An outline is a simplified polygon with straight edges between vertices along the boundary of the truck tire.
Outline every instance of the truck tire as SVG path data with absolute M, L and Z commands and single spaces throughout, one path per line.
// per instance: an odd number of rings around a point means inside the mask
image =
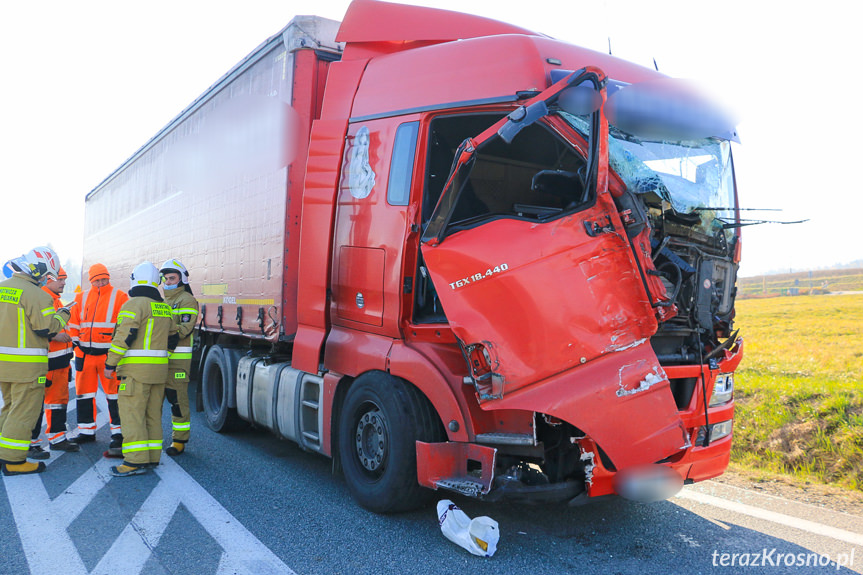
M 236 386 L 236 376 L 237 362 L 233 350 L 216 345 L 209 349 L 203 367 L 201 392 L 206 422 L 211 429 L 220 433 L 239 429 L 242 425 L 242 421 L 239 417 L 236 409 L 229 406 L 230 386 Z
M 416 440 L 435 442 L 445 437 L 440 421 L 429 402 L 417 389 L 398 378 L 382 372 L 371 372 L 358 377 L 347 392 L 340 416 L 338 432 L 338 446 L 342 469 L 349 489 L 354 499 L 364 508 L 377 513 L 390 513 L 410 510 L 423 506 L 432 499 L 434 492 L 419 485 L 417 479 L 416 452 Z

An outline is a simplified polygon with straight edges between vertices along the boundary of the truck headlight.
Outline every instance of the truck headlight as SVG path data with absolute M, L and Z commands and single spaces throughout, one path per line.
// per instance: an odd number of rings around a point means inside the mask
M 733 419 L 709 425 L 709 435 L 711 443 L 727 436 L 731 434 L 733 425 Z M 707 432 L 707 427 L 702 426 L 699 429 L 696 440 L 696 445 L 703 445 L 705 436 Z
M 708 405 L 711 407 L 723 404 L 728 402 L 732 399 L 734 383 L 733 378 L 733 373 L 720 373 L 716 378 L 710 400 Z

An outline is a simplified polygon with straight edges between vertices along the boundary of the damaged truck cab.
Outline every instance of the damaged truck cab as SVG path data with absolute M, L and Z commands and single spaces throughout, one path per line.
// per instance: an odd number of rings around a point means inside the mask
M 645 140 L 609 125 L 605 112 L 611 87 L 623 94 L 630 84 L 655 80 L 657 74 L 601 54 L 514 29 L 459 37 L 458 41 L 434 41 L 437 29 L 389 30 L 372 45 L 352 44 L 348 19 L 339 36 L 348 43 L 340 67 L 354 55 L 368 57 L 351 103 L 334 216 L 331 278 L 332 302 L 326 342 L 317 343 L 323 350 L 323 367 L 355 379 L 347 395 L 361 382 L 377 389 L 403 388 L 411 412 L 434 411 L 417 429 L 396 425 L 384 402 L 367 393 L 341 404 L 336 432 L 339 459 L 355 499 L 377 511 L 402 506 L 408 489 L 382 499 L 396 448 L 394 434 L 416 439 L 416 475 L 421 485 L 493 500 L 502 497 L 570 501 L 616 492 L 642 501 L 668 497 L 684 483 L 719 476 L 729 463 L 733 374 L 743 343 L 731 334 L 735 276 L 739 252 L 735 188 L 728 140 L 710 136 L 685 141 Z M 356 350 L 371 354 L 358 365 Z
M 650 106 L 639 105 L 639 90 L 665 78 L 642 67 L 501 22 L 428 8 L 355 0 L 341 23 L 300 16 L 231 71 L 87 197 L 85 266 L 100 260 L 118 273 L 142 257 L 183 259 L 202 307 L 195 343 L 199 403 L 211 428 L 221 432 L 245 421 L 333 459 L 356 502 L 379 513 L 422 506 L 440 488 L 491 501 L 506 498 L 574 503 L 614 493 L 643 502 L 668 497 L 684 484 L 721 475 L 729 461 L 733 416 L 733 374 L 742 356 L 742 341 L 733 330 L 736 271 L 740 255 L 739 219 L 729 135 L 663 113 L 663 94 L 653 92 Z M 169 218 L 142 231 L 121 254 L 100 238 L 113 224 L 112 214 L 147 210 L 155 203 L 174 213 L 193 213 L 185 237 L 168 230 Z M 197 174 L 173 168 L 204 165 L 207 146 L 244 141 L 243 150 L 215 150 L 210 170 Z M 279 153 L 248 152 L 273 141 Z

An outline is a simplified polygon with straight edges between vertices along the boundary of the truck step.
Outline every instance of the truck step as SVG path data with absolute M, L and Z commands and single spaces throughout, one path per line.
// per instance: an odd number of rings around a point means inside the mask
M 467 479 L 443 479 L 436 482 L 438 488 L 446 489 L 458 492 L 466 496 L 477 498 L 484 493 L 484 487 L 481 483 Z
M 319 449 L 321 446 L 320 400 L 322 388 L 322 379 L 310 376 L 304 376 L 301 384 L 300 397 L 300 418 L 299 422 L 303 440 L 303 444 L 308 448 L 315 449 Z

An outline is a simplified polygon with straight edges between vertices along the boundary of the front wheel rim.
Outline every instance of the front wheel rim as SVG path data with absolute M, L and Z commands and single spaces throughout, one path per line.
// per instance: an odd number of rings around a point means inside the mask
M 358 419 L 355 431 L 355 452 L 359 462 L 367 474 L 378 477 L 382 474 L 386 464 L 389 444 L 387 423 L 382 411 L 376 405 L 371 405 Z

